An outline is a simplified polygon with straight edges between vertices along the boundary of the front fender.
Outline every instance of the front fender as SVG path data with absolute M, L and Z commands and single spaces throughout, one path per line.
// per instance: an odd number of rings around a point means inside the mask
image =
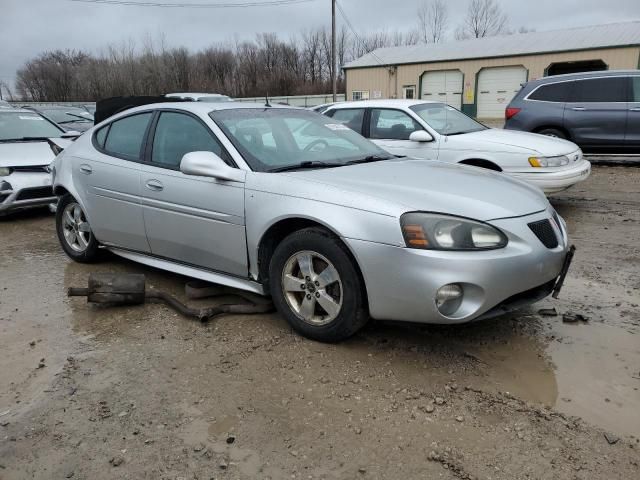
M 322 225 L 340 237 L 399 246 L 404 245 L 398 217 L 366 211 L 325 202 L 260 191 L 247 191 L 246 198 L 246 221 L 247 243 L 250 275 L 254 278 L 258 278 L 258 250 L 261 240 L 269 229 L 278 222 L 288 219 L 298 219 L 309 220 Z

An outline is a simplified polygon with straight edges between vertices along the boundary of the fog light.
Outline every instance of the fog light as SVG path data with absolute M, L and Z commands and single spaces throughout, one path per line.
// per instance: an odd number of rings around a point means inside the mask
M 445 315 L 450 315 L 456 311 L 460 305 L 463 295 L 463 290 L 461 286 L 457 284 L 447 284 L 449 285 L 442 286 L 436 293 L 435 299 L 438 310 Z

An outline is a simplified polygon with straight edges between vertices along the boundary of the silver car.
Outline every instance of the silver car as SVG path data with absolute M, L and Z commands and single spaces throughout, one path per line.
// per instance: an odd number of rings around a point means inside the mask
M 0 110 L 0 215 L 26 208 L 46 206 L 57 200 L 53 193 L 49 166 L 55 156 L 49 142 L 56 142 L 60 148 L 65 146 L 71 141 L 60 138 L 66 133 L 53 123 L 33 111 L 9 108 Z
M 96 260 L 101 246 L 119 255 L 144 264 L 209 281 L 272 296 L 278 310 L 299 333 L 320 341 L 339 341 L 357 332 L 370 318 L 427 323 L 460 323 L 493 316 L 549 295 L 566 269 L 569 247 L 565 226 L 539 189 L 487 170 L 447 163 L 394 157 L 343 125 L 304 109 L 246 104 L 165 103 L 132 108 L 105 120 L 58 156 L 54 165 L 54 190 L 60 197 L 57 213 L 57 233 L 63 249 L 71 258 L 84 263 Z

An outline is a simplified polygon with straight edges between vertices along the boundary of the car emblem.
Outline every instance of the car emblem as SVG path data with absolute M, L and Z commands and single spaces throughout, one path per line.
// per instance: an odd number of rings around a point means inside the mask
M 47 173 L 51 173 L 52 172 L 52 168 L 49 166 L 45 166 L 44 169 Z

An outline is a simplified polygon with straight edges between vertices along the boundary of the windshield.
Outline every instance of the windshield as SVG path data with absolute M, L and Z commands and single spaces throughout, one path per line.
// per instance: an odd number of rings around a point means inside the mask
M 454 108 L 448 105 L 440 103 L 426 103 L 414 105 L 410 107 L 413 111 L 433 129 L 442 135 L 454 135 L 475 132 L 488 128 Z
M 6 112 L 0 111 L 0 141 L 21 140 L 27 138 L 59 138 L 63 133 L 59 128 L 38 114 L 33 112 Z
M 54 109 L 41 109 L 42 113 L 55 122 L 60 124 L 80 122 L 93 122 L 93 116 L 88 112 L 81 109 L 66 110 Z
M 268 171 L 301 165 L 342 166 L 349 163 L 371 159 L 382 160 L 394 157 L 342 124 L 334 123 L 330 118 L 305 110 L 258 108 L 213 111 L 210 115 L 237 148 L 254 171 Z

